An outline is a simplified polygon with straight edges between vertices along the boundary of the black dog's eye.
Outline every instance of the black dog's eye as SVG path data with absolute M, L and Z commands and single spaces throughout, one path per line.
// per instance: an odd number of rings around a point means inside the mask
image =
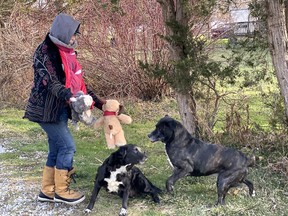
M 138 148 L 134 148 L 134 152 L 137 153 L 141 152 L 140 151 L 140 149 Z

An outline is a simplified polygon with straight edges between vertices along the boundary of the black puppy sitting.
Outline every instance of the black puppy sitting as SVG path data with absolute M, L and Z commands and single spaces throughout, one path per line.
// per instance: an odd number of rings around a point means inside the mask
M 168 116 L 163 117 L 156 125 L 156 129 L 149 134 L 148 137 L 152 142 L 161 141 L 166 144 L 165 148 L 169 161 L 173 168 L 173 173 L 166 182 L 166 188 L 168 192 L 171 192 L 176 181 L 185 176 L 206 176 L 211 174 L 218 173 L 217 185 L 218 197 L 217 204 L 225 204 L 225 196 L 230 188 L 236 186 L 240 183 L 243 183 L 247 185 L 249 189 L 249 193 L 251 196 L 255 194 L 253 184 L 246 178 L 248 171 L 248 167 L 253 165 L 255 158 L 248 158 L 241 152 L 234 149 L 225 147 L 220 145 L 208 144 L 193 137 L 188 132 L 181 123 Z
M 127 211 L 128 197 L 132 197 L 136 195 L 145 194 L 150 194 L 155 204 L 160 202 L 158 195 L 161 191 L 161 190 L 152 184 L 137 167 L 133 166 L 136 164 L 140 164 L 144 163 L 147 158 L 145 154 L 141 152 L 139 148 L 132 144 L 128 144 L 123 146 L 122 146 L 116 151 L 111 154 L 103 163 L 99 168 L 95 178 L 94 187 L 90 201 L 85 211 L 87 213 L 91 212 L 94 206 L 96 199 L 101 187 L 105 187 L 109 192 L 113 193 L 117 193 L 122 199 L 122 207 L 119 214 L 121 216 L 127 215 Z

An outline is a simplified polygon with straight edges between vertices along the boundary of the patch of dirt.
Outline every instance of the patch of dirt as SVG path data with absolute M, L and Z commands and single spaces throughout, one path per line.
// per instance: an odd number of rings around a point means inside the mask
M 39 192 L 41 181 L 40 177 L 37 179 L 29 179 L 29 176 L 19 174 L 20 176 L 15 177 L 15 170 L 11 170 L 11 166 L 8 166 L 0 162 L 0 174 L 1 172 L 0 181 L 0 215 L 3 216 L 20 216 L 53 216 L 57 215 L 61 216 L 76 215 L 84 215 L 84 211 L 86 204 L 80 204 L 73 206 L 69 206 L 65 204 L 59 203 L 37 202 L 37 196 Z
M 0 216 L 53 216 L 57 215 L 62 216 L 76 216 L 84 215 L 84 210 L 87 204 L 85 203 L 81 203 L 74 206 L 70 206 L 62 203 L 58 203 L 38 202 L 37 197 L 39 193 L 41 184 L 41 176 L 36 178 L 30 175 L 33 165 L 20 168 L 1 160 L 0 161 Z M 0 145 L 5 152 L 13 152 L 13 149 L 9 148 L 9 142 L 12 140 L 4 139 L 0 139 Z M 38 158 L 44 155 L 40 153 L 34 156 Z M 25 157 L 24 153 L 21 157 Z

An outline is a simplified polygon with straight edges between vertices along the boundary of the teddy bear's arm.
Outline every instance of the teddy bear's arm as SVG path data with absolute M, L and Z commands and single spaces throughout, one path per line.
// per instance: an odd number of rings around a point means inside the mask
M 94 124 L 94 126 L 93 124 L 94 129 L 98 129 L 99 127 L 103 125 L 104 121 L 104 117 L 103 116 L 99 118 L 98 118 Z
M 130 124 L 132 122 L 132 118 L 129 116 L 125 114 L 121 114 L 117 116 L 117 117 L 121 123 L 126 124 Z

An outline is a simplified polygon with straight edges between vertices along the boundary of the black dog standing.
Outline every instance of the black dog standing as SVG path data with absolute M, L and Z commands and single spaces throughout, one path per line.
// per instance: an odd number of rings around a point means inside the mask
M 116 151 L 111 154 L 103 163 L 98 169 L 97 173 L 95 178 L 94 187 L 90 201 L 85 211 L 87 213 L 91 212 L 94 206 L 96 199 L 101 187 L 105 187 L 109 192 L 118 194 L 122 199 L 122 207 L 119 214 L 121 216 L 127 215 L 128 198 L 131 197 L 142 194 L 150 194 L 155 204 L 160 202 L 158 195 L 161 191 L 161 190 L 152 184 L 137 167 L 133 166 L 136 164 L 140 164 L 144 163 L 147 158 L 145 154 L 141 152 L 139 148 L 132 144 L 128 144 L 123 146 L 122 146 Z
M 204 143 L 203 141 L 193 138 L 181 123 L 168 116 L 163 117 L 156 125 L 156 129 L 149 134 L 148 137 L 151 142 L 161 141 L 165 144 L 165 148 L 168 158 L 168 159 L 173 167 L 173 173 L 166 182 L 166 188 L 168 192 L 171 192 L 176 181 L 185 176 L 206 176 L 212 174 L 218 173 L 217 183 L 218 199 L 217 204 L 225 204 L 225 196 L 230 188 L 236 186 L 240 183 L 243 183 L 247 185 L 249 189 L 249 193 L 252 197 L 255 193 L 254 190 L 253 183 L 246 178 L 248 171 L 248 167 L 253 165 L 255 161 L 255 158 L 248 158 L 241 152 L 234 149 L 225 147 L 220 145 L 210 144 Z

